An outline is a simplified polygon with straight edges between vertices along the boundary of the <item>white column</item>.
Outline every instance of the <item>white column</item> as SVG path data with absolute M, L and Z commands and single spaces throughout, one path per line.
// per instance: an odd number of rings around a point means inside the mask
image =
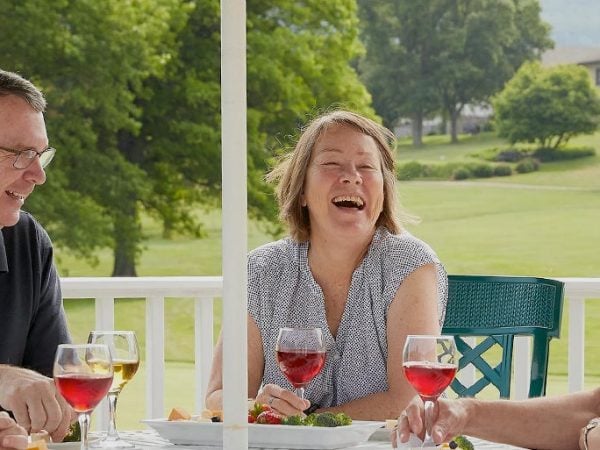
M 247 242 L 247 207 L 246 80 L 246 6 L 245 0 L 221 0 L 221 61 L 222 153 L 222 198 L 223 302 L 223 401 L 224 421 L 223 446 L 225 450 L 248 449 L 247 409 L 247 283 L 246 264 Z
M 196 381 L 195 390 L 196 394 L 195 401 L 195 411 L 201 411 L 204 409 L 205 402 L 204 401 L 206 393 L 213 353 L 213 298 L 205 297 L 195 298 L 195 367 Z
M 514 394 L 513 398 L 520 400 L 527 399 L 529 393 L 531 362 L 531 337 L 527 336 L 516 336 L 514 340 L 513 365 L 514 381 Z
M 146 409 L 147 418 L 151 419 L 164 417 L 164 373 L 165 369 L 164 352 L 164 297 L 154 295 L 148 297 L 146 301 L 146 371 L 147 375 L 146 382 Z
M 568 299 L 569 301 L 569 326 L 568 349 L 568 386 L 571 393 L 583 390 L 584 386 L 584 369 L 585 323 L 585 299 L 579 296 L 570 295 Z
M 114 330 L 114 298 L 111 296 L 98 296 L 95 300 L 95 330 Z M 94 429 L 98 431 L 105 431 L 108 427 L 108 415 L 109 417 L 108 402 L 106 398 L 94 409 Z

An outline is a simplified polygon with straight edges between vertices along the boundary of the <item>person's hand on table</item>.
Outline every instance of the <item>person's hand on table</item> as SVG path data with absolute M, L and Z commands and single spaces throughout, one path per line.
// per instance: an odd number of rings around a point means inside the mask
M 434 404 L 431 433 L 433 440 L 437 445 L 445 442 L 462 433 L 467 423 L 468 415 L 466 408 L 461 400 L 449 400 L 441 398 Z M 404 443 L 408 441 L 412 432 L 423 439 L 425 434 L 424 419 L 424 406 L 420 397 L 415 396 L 403 412 L 399 415 L 397 427 L 400 442 Z M 392 432 L 392 444 L 396 448 L 396 433 Z
M 285 416 L 302 415 L 304 410 L 310 407 L 310 401 L 302 399 L 292 392 L 274 384 L 266 384 L 256 397 L 256 402 L 268 405 L 276 412 Z
M 586 437 L 586 427 L 582 427 L 580 434 L 579 446 L 581 450 L 585 450 L 587 448 L 587 450 L 600 450 L 600 422 L 596 427 L 587 431 L 587 447 L 586 447 L 585 443 Z M 600 418 L 596 418 L 595 421 L 600 421 Z
M 68 432 L 70 424 L 75 419 L 75 413 L 58 392 L 52 379 L 30 370 L 22 368 L 3 365 L 0 369 L 0 406 L 6 410 L 11 411 L 17 423 L 28 432 L 37 432 L 44 430 L 48 432 L 54 441 L 60 442 Z
M 26 430 L 20 426 L 5 412 L 0 412 L 0 450 L 11 449 L 26 449 L 28 444 L 28 439 Z

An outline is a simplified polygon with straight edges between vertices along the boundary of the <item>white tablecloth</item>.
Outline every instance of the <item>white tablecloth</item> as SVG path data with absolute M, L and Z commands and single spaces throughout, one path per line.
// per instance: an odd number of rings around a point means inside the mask
M 134 444 L 141 449 L 147 449 L 156 450 L 160 449 L 169 450 L 216 450 L 215 446 L 189 445 L 176 445 L 172 444 L 158 435 L 154 430 L 144 430 L 142 431 L 120 431 L 119 433 L 122 438 Z M 476 450 L 525 450 L 517 447 L 483 441 L 479 439 L 471 438 Z M 391 446 L 390 442 L 382 441 L 369 441 L 362 444 L 352 447 L 346 450 L 391 450 Z

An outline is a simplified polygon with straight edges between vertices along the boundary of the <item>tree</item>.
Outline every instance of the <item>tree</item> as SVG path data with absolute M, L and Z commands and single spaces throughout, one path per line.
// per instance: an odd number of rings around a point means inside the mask
M 451 142 L 458 142 L 457 129 L 457 121 L 465 105 L 485 102 L 505 84 L 525 61 L 538 58 L 542 51 L 553 46 L 549 36 L 549 26 L 540 20 L 540 7 L 537 0 L 465 0 L 453 2 L 440 28 L 440 33 L 446 36 L 447 47 L 441 58 L 436 85 L 441 97 L 441 103 L 451 122 Z
M 600 118 L 600 96 L 592 84 L 587 70 L 581 66 L 567 65 L 544 69 L 538 62 L 524 64 L 514 77 L 492 101 L 496 115 L 495 121 L 499 136 L 506 138 L 512 143 L 521 142 L 537 143 L 541 147 L 556 148 L 567 143 L 570 138 L 579 134 L 591 134 L 597 129 Z
M 383 118 L 387 127 L 392 127 L 399 117 L 411 117 L 413 144 L 419 147 L 422 143 L 422 127 L 423 119 L 441 107 L 435 88 L 435 73 L 438 66 L 437 59 L 442 44 L 438 39 L 435 30 L 445 13 L 446 4 L 444 0 L 425 0 L 417 2 L 406 0 L 359 0 L 362 28 L 362 38 L 366 45 L 367 53 L 358 66 L 362 76 L 372 95 L 375 109 Z
M 408 0 L 362 0 L 360 4 L 364 23 L 364 37 L 367 47 L 367 55 L 361 67 L 367 84 L 372 91 L 376 110 L 390 122 L 402 115 L 409 116 L 418 122 L 413 134 L 413 142 L 419 145 L 421 128 L 418 124 L 425 115 L 441 110 L 450 118 L 452 142 L 457 142 L 457 122 L 464 105 L 484 102 L 502 87 L 524 61 L 539 56 L 540 52 L 553 45 L 549 38 L 549 26 L 541 21 L 538 0 L 431 0 L 415 2 Z
M 136 275 L 136 261 L 143 246 L 142 214 L 150 214 L 163 222 L 166 233 L 177 232 L 200 234 L 202 222 L 195 214 L 197 207 L 219 205 L 221 192 L 220 113 L 220 47 L 219 0 L 93 0 L 45 2 L 38 0 L 0 0 L 0 7 L 11 14 L 0 16 L 0 33 L 6 34 L 0 42 L 0 66 L 11 71 L 17 69 L 44 87 L 49 100 L 48 125 L 53 143 L 59 150 L 48 184 L 27 204 L 49 227 L 55 241 L 89 257 L 97 247 L 108 246 L 114 250 L 113 275 Z M 369 95 L 349 63 L 360 53 L 357 12 L 354 0 L 259 0 L 248 3 L 248 187 L 250 212 L 256 217 L 275 220 L 273 188 L 264 183 L 264 174 L 272 158 L 277 155 L 308 116 L 339 103 L 374 117 Z M 16 31 L 11 24 L 23 24 Z

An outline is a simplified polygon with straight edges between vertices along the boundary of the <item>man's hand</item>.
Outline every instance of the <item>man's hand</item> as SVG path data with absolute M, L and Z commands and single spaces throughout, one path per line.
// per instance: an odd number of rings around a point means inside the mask
M 6 412 L 0 412 L 0 450 L 11 449 L 26 449 L 28 444 L 27 433 L 25 429 L 20 426 L 12 419 L 9 416 Z
M 7 366 L 0 366 L 0 405 L 6 410 L 11 411 L 15 418 L 16 422 L 28 432 L 38 432 L 45 429 L 55 442 L 60 442 L 67 433 L 71 422 L 75 416 L 73 411 L 56 389 L 53 380 L 33 371 L 17 367 Z
M 455 436 L 462 434 L 468 419 L 468 413 L 461 399 L 451 400 L 440 398 L 435 404 L 433 412 L 431 434 L 433 440 L 437 445 L 450 439 Z M 400 415 L 398 419 L 398 434 L 401 442 L 408 442 L 411 432 L 423 439 L 425 433 L 424 418 L 424 408 L 422 400 L 416 395 L 407 407 Z M 392 437 L 394 444 L 396 438 L 395 433 Z

